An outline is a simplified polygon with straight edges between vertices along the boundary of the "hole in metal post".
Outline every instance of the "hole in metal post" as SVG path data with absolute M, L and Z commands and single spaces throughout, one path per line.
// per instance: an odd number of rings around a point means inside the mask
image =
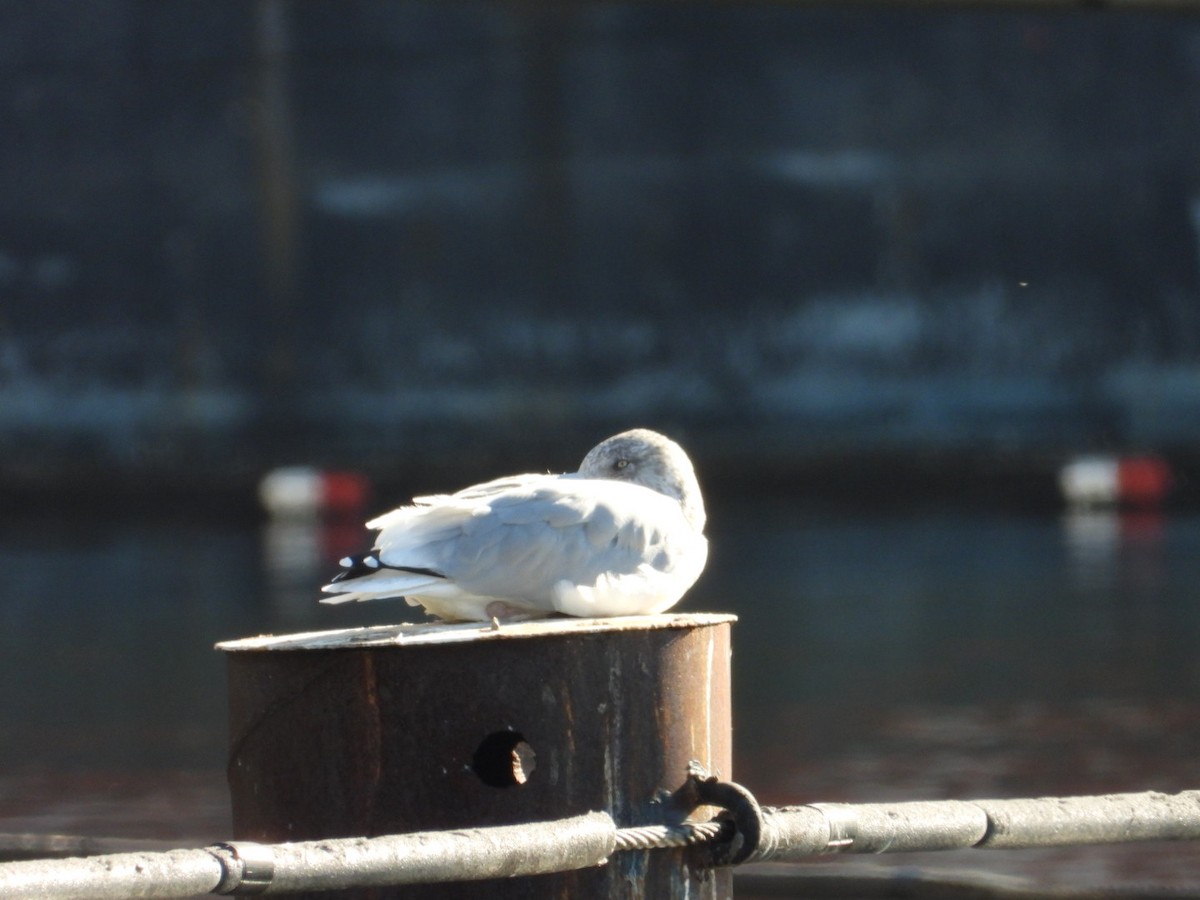
M 472 769 L 485 784 L 495 787 L 507 787 L 525 784 L 534 770 L 536 763 L 536 754 L 520 732 L 512 731 L 499 731 L 486 736 L 475 751 L 472 760 Z

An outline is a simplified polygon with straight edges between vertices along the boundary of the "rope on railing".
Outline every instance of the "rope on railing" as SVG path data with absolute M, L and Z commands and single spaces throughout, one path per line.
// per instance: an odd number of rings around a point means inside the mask
M 696 845 L 731 838 L 736 826 L 730 821 L 713 821 L 704 823 L 690 823 L 677 826 L 647 826 L 618 829 L 615 836 L 615 851 L 622 851 L 677 848 Z
M 570 871 L 603 864 L 613 852 L 698 846 L 713 863 L 767 860 L 792 861 L 830 852 L 873 853 L 978 848 L 1041 847 L 1158 840 L 1200 840 L 1200 790 L 1170 795 L 1152 792 L 1088 797 L 977 801 L 940 801 L 882 804 L 821 804 L 761 809 L 745 789 L 692 775 L 692 801 L 727 806 L 723 817 L 709 822 L 618 828 L 609 815 L 597 812 L 550 822 L 375 837 L 336 839 L 269 845 L 241 841 L 162 853 L 128 853 L 73 859 L 35 860 L 0 864 L 0 896 L 35 897 L 51 900 L 188 897 L 198 894 L 270 894 L 377 886 L 477 880 Z

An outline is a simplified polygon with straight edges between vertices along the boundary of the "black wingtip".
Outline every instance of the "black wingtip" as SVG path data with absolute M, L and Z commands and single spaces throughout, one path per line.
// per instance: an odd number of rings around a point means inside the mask
M 338 561 L 344 570 L 331 579 L 330 583 L 346 581 L 370 575 L 383 569 L 390 569 L 441 578 L 446 577 L 443 573 L 427 568 L 388 565 L 380 560 L 377 550 L 357 556 L 347 556 Z
M 331 579 L 331 583 L 335 583 L 365 576 L 373 573 L 384 567 L 376 551 L 356 556 L 348 556 L 339 560 L 339 564 L 344 570 Z

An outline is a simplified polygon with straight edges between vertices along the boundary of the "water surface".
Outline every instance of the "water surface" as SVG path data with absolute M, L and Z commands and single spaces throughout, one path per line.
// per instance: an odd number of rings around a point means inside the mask
M 868 801 L 1091 793 L 1200 787 L 1200 666 L 1195 649 L 1200 643 L 1200 515 L 1076 515 L 936 506 L 875 511 L 760 497 L 712 503 L 710 568 L 682 608 L 734 612 L 735 775 L 765 802 Z M 365 536 L 359 526 L 194 517 L 182 512 L 154 517 L 49 514 L 8 517 L 0 537 L 0 832 L 48 832 L 206 841 L 229 836 L 223 777 L 226 709 L 224 663 L 213 642 L 253 634 L 393 621 L 412 615 L 403 604 L 319 607 L 316 587 Z M 935 864 L 998 868 L 1078 881 L 1153 880 L 1200 884 L 1200 863 L 1188 846 L 942 856 Z

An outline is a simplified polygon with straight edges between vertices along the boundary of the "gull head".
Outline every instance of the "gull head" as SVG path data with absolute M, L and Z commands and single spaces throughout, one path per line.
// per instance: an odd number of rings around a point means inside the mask
M 580 465 L 578 474 L 587 478 L 621 480 L 640 485 L 679 501 L 687 521 L 699 532 L 703 530 L 706 518 L 700 488 L 690 459 L 679 445 L 663 435 L 648 429 L 633 429 L 606 439 L 589 451 Z

